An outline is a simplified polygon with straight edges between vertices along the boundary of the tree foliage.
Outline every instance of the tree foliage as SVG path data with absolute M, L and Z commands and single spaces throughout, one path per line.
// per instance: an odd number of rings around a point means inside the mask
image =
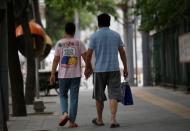
M 95 15 L 101 12 L 107 12 L 113 15 L 113 16 L 117 16 L 116 9 L 116 4 L 114 0 L 71 0 L 73 1 L 65 0 L 45 0 L 46 4 L 47 12 L 46 10 L 47 26 L 47 31 L 53 39 L 55 41 L 61 37 L 62 37 L 64 29 L 64 24 L 69 21 L 74 21 L 74 15 L 75 11 L 78 11 L 80 14 L 80 21 L 81 29 L 85 29 L 85 28 L 90 26 L 94 19 L 94 15 Z
M 190 10 L 190 1 L 188 0 L 137 0 L 137 5 L 136 7 L 138 15 L 139 13 L 142 17 L 141 30 L 149 31 L 154 29 L 158 30 L 169 27 L 177 25 L 187 20 L 189 21 L 190 19 L 189 8 Z

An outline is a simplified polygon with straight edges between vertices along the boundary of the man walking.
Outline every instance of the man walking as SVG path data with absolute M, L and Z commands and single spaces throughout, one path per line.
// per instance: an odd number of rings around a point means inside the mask
M 104 125 L 103 118 L 104 101 L 107 99 L 105 93 L 105 89 L 107 85 L 108 89 L 108 93 L 109 103 L 111 114 L 111 123 L 110 128 L 115 128 L 120 126 L 116 119 L 116 115 L 118 106 L 118 103 L 121 99 L 120 83 L 121 81 L 120 71 L 119 67 L 118 54 L 119 52 L 123 65 L 124 68 L 123 73 L 124 77 L 127 77 L 128 73 L 127 68 L 127 60 L 124 48 L 122 47 L 124 46 L 119 34 L 116 32 L 109 29 L 111 17 L 108 14 L 105 13 L 101 14 L 97 17 L 99 30 L 92 35 L 87 53 L 86 62 L 85 76 L 87 78 L 94 72 L 94 84 L 93 97 L 96 101 L 97 117 L 92 120 L 92 123 L 98 126 L 102 126 Z M 96 58 L 94 71 L 92 69 L 91 60 L 93 52 L 95 52 L 95 60 Z

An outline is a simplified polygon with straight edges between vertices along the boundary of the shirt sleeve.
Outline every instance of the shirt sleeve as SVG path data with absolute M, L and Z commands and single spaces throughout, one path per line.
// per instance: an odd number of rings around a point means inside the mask
M 118 33 L 118 43 L 119 45 L 117 46 L 122 47 L 124 46 L 123 40 L 122 42 L 120 35 Z
M 90 39 L 89 48 L 94 50 L 95 48 L 95 39 L 94 34 Z

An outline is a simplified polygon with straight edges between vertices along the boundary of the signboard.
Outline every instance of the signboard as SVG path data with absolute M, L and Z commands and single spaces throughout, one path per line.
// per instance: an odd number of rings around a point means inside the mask
M 185 33 L 187 34 L 180 35 L 179 38 L 179 58 L 181 63 L 186 63 L 190 62 L 190 33 Z

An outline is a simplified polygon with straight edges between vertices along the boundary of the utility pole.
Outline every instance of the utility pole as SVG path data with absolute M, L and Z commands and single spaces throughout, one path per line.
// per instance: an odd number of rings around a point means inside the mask
M 38 74 L 39 66 L 39 56 L 36 56 L 35 61 L 35 76 L 36 80 L 35 78 L 36 82 L 35 84 L 36 88 L 36 99 L 34 101 L 34 105 L 33 107 L 36 112 L 44 112 L 45 106 L 44 107 L 44 103 L 41 99 L 40 101 L 40 94 L 39 79 L 39 72 Z M 32 3 L 33 16 L 35 20 L 38 23 L 43 27 L 41 20 L 40 12 L 39 7 L 40 9 L 39 4 L 39 0 L 33 0 Z M 41 1 L 42 3 L 45 1 Z M 38 42 L 37 40 L 36 43 Z
M 34 18 L 36 22 L 42 26 L 43 26 L 41 22 L 41 19 L 39 11 L 39 4 L 38 0 L 32 0 L 32 13 L 33 11 L 32 15 L 33 13 L 33 18 Z M 36 92 L 36 98 L 39 99 L 39 76 L 38 71 L 39 67 L 38 69 L 39 65 L 39 58 L 37 55 L 35 58 L 35 78 L 36 84 L 35 82 Z M 36 43 L 38 42 L 36 41 L 35 41 Z
M 135 79 L 136 77 L 136 82 L 135 83 L 137 87 L 138 85 L 138 68 L 137 55 L 137 20 L 138 22 L 137 16 L 135 16 L 134 21 L 134 43 L 135 49 L 134 47 L 135 55 L 135 72 L 136 76 Z
M 133 21 L 132 17 L 128 15 L 131 10 L 132 5 L 132 1 L 130 0 L 126 3 L 125 2 L 120 4 L 119 3 L 119 7 L 122 9 L 123 13 L 124 29 L 124 42 L 126 45 L 125 47 L 127 55 L 127 59 L 128 73 L 129 82 L 131 86 L 132 86 L 136 85 L 134 83 L 134 69 L 133 52 Z

